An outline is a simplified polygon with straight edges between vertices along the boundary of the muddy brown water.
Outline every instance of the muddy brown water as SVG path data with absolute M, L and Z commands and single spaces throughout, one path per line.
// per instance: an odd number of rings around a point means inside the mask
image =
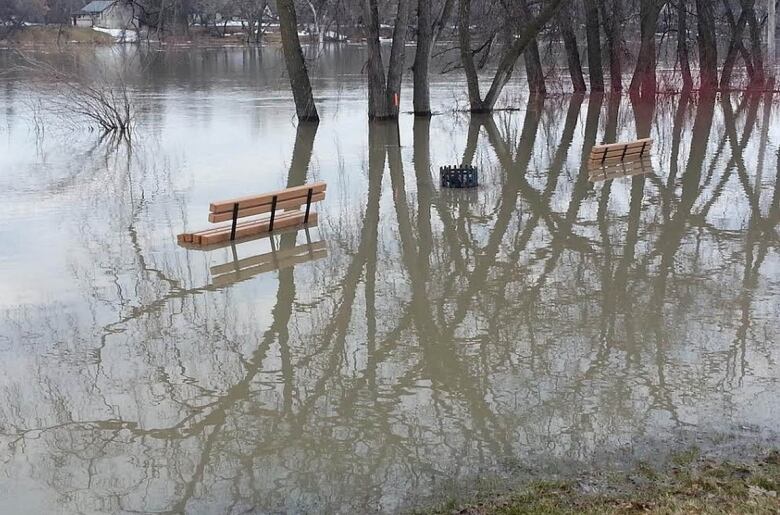
M 277 49 L 86 50 L 48 57 L 87 75 L 125 66 L 140 113 L 133 148 L 99 141 L 98 135 L 45 110 L 56 88 L 18 70 L 0 78 L 0 511 L 8 513 L 80 513 L 399 512 L 419 506 L 489 475 L 508 476 L 540 462 L 552 472 L 608 454 L 630 461 L 679 442 L 682 433 L 702 439 L 776 443 L 780 412 L 780 143 L 778 106 L 762 96 L 661 97 L 652 105 L 624 98 L 562 97 L 528 102 L 521 78 L 510 84 L 504 104 L 521 108 L 484 117 L 464 115 L 465 85 L 457 75 L 435 77 L 432 96 L 439 115 L 427 121 L 403 115 L 398 125 L 367 123 L 360 46 L 325 49 L 312 66 L 322 123 L 298 128 Z M 315 181 L 329 182 L 318 227 L 205 252 L 178 247 L 176 233 L 206 227 L 208 201 Z M 632 176 L 613 169 L 606 180 L 590 174 L 583 159 L 594 143 L 633 139 L 639 134 L 656 140 L 650 163 Z M 463 162 L 479 167 L 482 185 L 475 191 L 442 191 L 437 184 L 438 166 Z M 412 92 L 407 82 L 402 99 L 408 110 Z M 14 57 L 0 50 L 0 63 L 7 67 Z

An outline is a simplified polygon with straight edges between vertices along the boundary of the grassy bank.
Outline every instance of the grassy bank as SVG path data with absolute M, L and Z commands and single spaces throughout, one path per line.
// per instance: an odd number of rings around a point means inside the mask
M 108 45 L 115 44 L 115 39 L 108 34 L 90 28 L 52 25 L 50 26 L 29 26 L 15 30 L 5 37 L 0 37 L 0 45 L 14 47 L 52 47 L 78 44 L 83 45 Z M 201 27 L 191 27 L 187 35 L 166 35 L 162 40 L 163 45 L 180 46 L 240 46 L 253 43 L 247 43 L 245 35 L 238 33 L 228 33 L 223 37 L 217 36 Z M 263 34 L 262 45 L 275 45 L 281 43 L 280 35 L 276 33 Z M 156 43 L 157 34 L 151 33 L 151 38 Z M 311 38 L 301 37 L 303 43 L 309 42 Z
M 702 458 L 694 451 L 676 455 L 667 468 L 662 469 L 640 466 L 630 473 L 617 474 L 553 483 L 535 483 L 521 490 L 478 495 L 471 503 L 463 504 L 452 502 L 418 513 L 425 514 L 503 515 L 528 514 L 628 514 L 632 513 L 673 514 L 703 513 L 710 514 L 780 514 L 780 452 L 775 451 L 745 462 L 726 462 Z
M 12 32 L 6 39 L 0 40 L 1 44 L 17 46 L 50 46 L 74 44 L 82 44 L 101 45 L 114 44 L 114 38 L 107 34 L 87 28 L 66 26 L 62 27 L 56 26 L 31 26 Z

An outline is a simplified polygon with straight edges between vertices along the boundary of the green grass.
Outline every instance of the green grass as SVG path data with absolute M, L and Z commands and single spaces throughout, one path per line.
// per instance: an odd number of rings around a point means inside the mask
M 605 515 L 646 513 L 651 514 L 780 514 L 780 453 L 776 451 L 748 462 L 733 463 L 701 458 L 697 449 L 674 455 L 667 469 L 656 469 L 642 464 L 629 474 L 614 474 L 610 477 L 597 479 L 600 486 L 595 493 L 584 491 L 577 482 L 534 483 L 521 490 L 499 495 L 480 495 L 471 503 L 461 505 L 451 501 L 443 505 L 419 512 L 423 514 L 506 515 L 587 514 Z

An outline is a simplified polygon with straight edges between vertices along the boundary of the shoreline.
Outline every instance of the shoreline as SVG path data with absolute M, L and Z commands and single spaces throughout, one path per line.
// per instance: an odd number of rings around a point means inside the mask
M 0 40 L 0 48 L 53 48 L 73 46 L 89 47 L 135 45 L 157 45 L 171 47 L 242 47 L 281 46 L 280 33 L 266 33 L 259 42 L 247 42 L 241 33 L 219 37 L 211 34 L 199 27 L 191 29 L 192 33 L 182 36 L 167 36 L 161 40 L 142 38 L 138 41 L 119 41 L 111 35 L 105 32 L 86 27 L 60 26 L 46 26 L 39 25 L 26 27 L 13 33 L 8 37 Z M 316 38 L 301 36 L 301 45 L 309 45 L 318 44 Z M 324 44 L 356 44 L 352 41 L 325 41 Z
M 660 465 L 641 462 L 628 469 L 604 471 L 594 470 L 565 479 L 551 478 L 531 481 L 519 486 L 497 486 L 488 482 L 465 499 L 452 498 L 411 512 L 416 515 L 441 515 L 448 514 L 481 515 L 530 513 L 535 514 L 577 514 L 581 513 L 604 514 L 644 513 L 658 514 L 679 513 L 740 513 L 775 514 L 780 512 L 780 448 L 767 447 L 751 455 L 739 458 L 726 458 L 702 452 L 695 448 L 671 454 L 666 464 Z

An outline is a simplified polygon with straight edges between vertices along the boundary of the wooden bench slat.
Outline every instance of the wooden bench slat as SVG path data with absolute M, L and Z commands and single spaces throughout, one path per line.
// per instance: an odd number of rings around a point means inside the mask
M 620 153 L 606 156 L 600 156 L 596 158 L 590 158 L 588 161 L 593 164 L 599 164 L 603 162 L 610 162 L 625 160 L 629 160 L 644 157 L 649 157 L 651 151 L 647 150 L 643 152 L 640 150 L 633 150 L 624 154 Z
M 269 220 L 259 220 L 250 222 L 236 228 L 236 240 L 262 234 L 269 233 Z M 280 215 L 274 222 L 274 230 L 303 225 L 305 213 L 296 211 Z M 231 231 L 231 227 L 227 227 L 219 231 L 200 236 L 197 242 L 194 237 L 192 242 L 202 245 L 211 245 L 230 241 Z M 317 223 L 317 213 L 311 212 L 309 220 L 309 224 L 313 225 Z
M 593 147 L 591 151 L 591 155 L 601 155 L 606 153 L 609 154 L 619 153 L 625 150 L 631 150 L 644 148 L 648 149 L 653 147 L 653 142 L 647 142 L 643 143 L 636 143 L 625 144 L 617 146 L 601 147 Z
M 634 151 L 625 155 L 620 155 L 597 159 L 592 159 L 588 161 L 589 166 L 596 166 L 617 163 L 623 161 L 627 161 L 640 159 L 645 157 L 649 157 L 648 151 L 642 154 L 638 151 Z
M 226 229 L 229 231 L 231 227 L 230 225 L 222 226 L 206 229 L 191 233 L 185 233 L 178 236 L 179 242 L 199 244 L 201 237 L 220 232 Z M 254 224 L 258 220 L 246 221 L 238 222 L 237 229 L 245 226 Z
M 651 147 L 654 141 L 652 138 L 643 138 L 635 141 L 615 143 L 599 145 L 592 147 L 591 153 L 602 152 L 602 153 L 606 150 L 620 149 L 621 150 L 625 147 L 640 147 L 644 144 Z
M 301 197 L 306 197 L 310 188 L 312 189 L 314 194 L 325 192 L 327 186 L 325 182 L 318 182 L 301 186 L 289 188 L 265 194 L 240 197 L 236 198 L 218 201 L 211 203 L 209 209 L 211 213 L 222 213 L 227 212 L 232 213 L 233 207 L 235 203 L 239 203 L 239 209 L 246 209 L 266 204 L 270 205 L 274 196 L 277 196 L 277 202 L 289 200 Z
M 279 211 L 297 209 L 307 204 L 307 195 L 287 200 L 277 201 L 276 209 Z M 250 216 L 254 216 L 271 212 L 272 205 L 270 202 L 253 207 L 239 209 L 238 214 L 238 218 L 242 218 Z M 232 220 L 233 214 L 231 206 L 230 211 L 218 213 L 210 213 L 208 219 L 210 223 L 217 223 Z M 325 199 L 325 191 L 313 195 L 311 201 L 312 203 L 321 201 Z
M 648 154 L 652 148 L 652 144 L 647 144 L 643 147 L 642 145 L 634 146 L 628 146 L 616 149 L 602 150 L 597 152 L 595 151 L 590 154 L 590 159 L 595 160 L 607 157 L 611 157 L 624 155 L 630 155 L 643 152 Z
M 222 225 L 218 227 L 198 232 L 193 235 L 193 243 L 204 245 L 210 244 L 205 242 L 210 236 L 226 232 L 229 234 L 231 230 L 231 225 Z M 237 223 L 236 232 L 236 239 L 238 236 L 240 230 L 257 225 L 261 223 L 269 224 L 269 219 L 263 220 L 250 220 Z M 278 221 L 294 216 L 294 211 L 289 213 L 283 213 L 277 216 L 275 220 L 275 226 Z

